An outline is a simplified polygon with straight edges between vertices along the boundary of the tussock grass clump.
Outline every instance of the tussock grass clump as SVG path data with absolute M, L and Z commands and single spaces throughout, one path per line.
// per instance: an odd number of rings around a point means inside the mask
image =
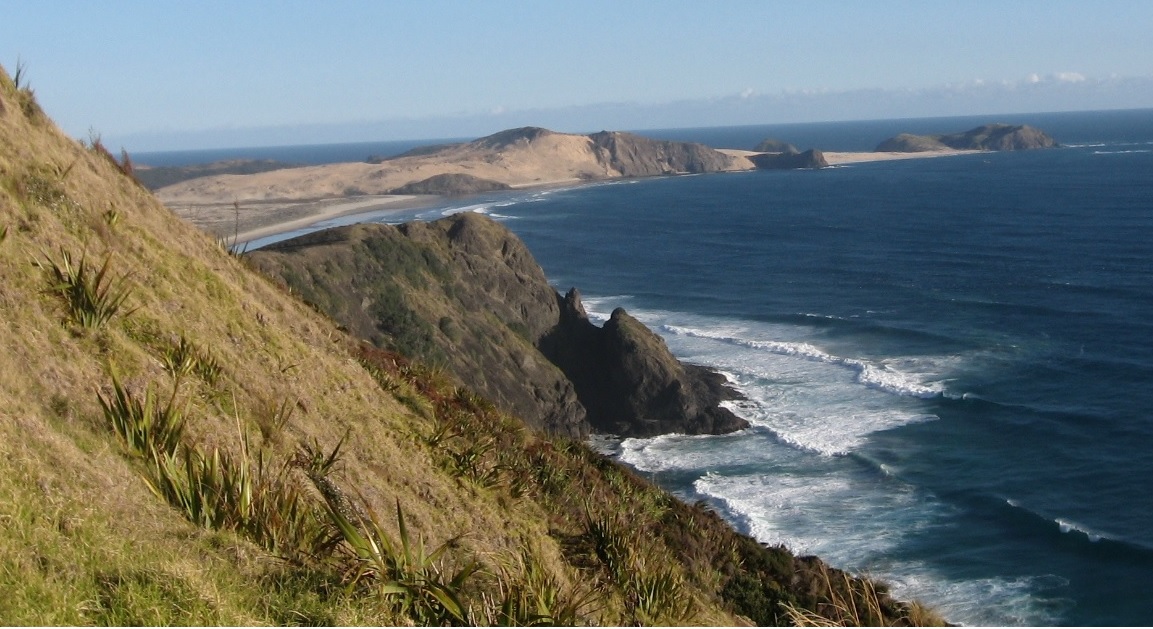
M 49 279 L 49 292 L 62 298 L 67 306 L 70 320 L 85 329 L 96 329 L 101 327 L 125 308 L 126 303 L 132 292 L 132 288 L 127 282 L 127 275 L 113 280 L 109 275 L 111 260 L 110 254 L 98 269 L 88 264 L 85 254 L 76 263 L 68 251 L 61 249 L 59 261 L 46 254 L 36 262 L 37 266 L 47 272 Z M 124 314 L 131 314 L 130 309 Z

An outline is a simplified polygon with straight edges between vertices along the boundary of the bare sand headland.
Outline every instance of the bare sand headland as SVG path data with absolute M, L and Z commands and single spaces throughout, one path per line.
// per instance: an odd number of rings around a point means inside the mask
M 179 216 L 218 237 L 240 243 L 302 228 L 328 219 L 360 213 L 407 210 L 429 203 L 430 196 L 396 192 L 445 174 L 462 175 L 475 182 L 492 185 L 492 189 L 561 186 L 615 178 L 680 173 L 707 163 L 701 172 L 745 171 L 757 168 L 749 158 L 759 153 L 732 149 L 715 150 L 696 144 L 653 141 L 628 134 L 603 132 L 591 135 L 563 134 L 535 127 L 506 131 L 468 143 L 431 148 L 375 163 L 346 163 L 290 168 L 251 174 L 225 174 L 196 178 L 160 188 L 155 194 Z M 885 160 L 927 158 L 976 152 L 950 149 L 919 152 L 828 152 L 823 155 L 830 166 Z

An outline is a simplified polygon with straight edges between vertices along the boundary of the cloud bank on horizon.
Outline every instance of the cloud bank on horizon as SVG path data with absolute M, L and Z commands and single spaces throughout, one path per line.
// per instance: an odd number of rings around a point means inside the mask
M 575 132 L 914 117 L 1153 107 L 1152 3 L 1145 0 L 1113 0 L 1106 5 L 1073 0 L 1007 4 L 1000 0 L 770 3 L 753 0 L 707 3 L 691 1 L 545 3 L 521 0 L 468 3 L 439 0 L 404 2 L 283 0 L 274 4 L 215 0 L 187 3 L 0 0 L 0 62 L 11 72 L 19 61 L 46 111 L 72 136 L 102 133 L 107 144 L 138 150 L 472 137 L 515 126 L 534 125 Z
M 750 87 L 738 94 L 715 98 L 677 100 L 665 103 L 607 102 L 567 107 L 518 110 L 501 106 L 484 113 L 387 119 L 341 123 L 218 128 L 128 134 L 114 140 L 134 150 L 196 149 L 372 141 L 382 139 L 430 139 L 475 138 L 513 127 L 539 126 L 563 132 L 584 133 L 602 130 L 635 130 L 881 119 L 892 119 L 1116 109 L 1140 109 L 1153 107 L 1153 77 L 1090 78 L 1072 71 L 1043 75 L 1034 73 L 1018 81 L 971 81 L 914 89 L 861 89 L 842 91 L 827 89 L 804 89 L 759 93 Z

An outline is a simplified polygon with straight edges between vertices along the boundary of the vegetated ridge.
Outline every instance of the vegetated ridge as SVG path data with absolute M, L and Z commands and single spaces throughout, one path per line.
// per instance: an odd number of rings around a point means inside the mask
M 430 363 L 443 365 L 460 381 L 540 430 L 579 439 L 594 431 L 634 437 L 666 433 L 713 434 L 748 428 L 748 423 L 717 404 L 736 395 L 718 373 L 676 361 L 661 338 L 622 310 L 615 311 L 603 329 L 590 323 L 575 289 L 562 298 L 553 288 L 525 245 L 509 229 L 485 216 L 467 211 L 432 223 L 416 222 L 397 226 L 366 224 L 328 230 L 284 241 L 248 254 L 253 266 L 273 276 L 361 338 Z
M 545 436 L 429 367 L 353 340 L 330 320 L 251 269 L 212 239 L 177 218 L 134 180 L 127 160 L 116 161 L 97 140 L 85 146 L 64 136 L 40 109 L 29 87 L 0 68 L 0 324 L 6 340 L 0 356 L 0 612 L 3 625 L 149 625 L 732 624 L 819 620 L 870 624 L 931 620 L 917 608 L 892 601 L 879 586 L 739 534 L 703 505 L 686 505 L 575 441 Z
M 137 180 L 152 191 L 184 181 L 201 177 L 224 174 L 239 175 L 251 174 L 298 167 L 299 165 L 267 159 L 236 159 L 184 166 L 147 166 L 137 165 L 133 172 Z
M 1019 150 L 1027 150 L 1057 147 L 1057 143 L 1043 131 L 1027 125 L 989 124 L 977 127 L 966 132 L 942 135 L 924 135 L 902 134 L 884 141 L 875 148 L 876 152 L 921 152 L 953 149 L 958 150 L 1008 151 Z

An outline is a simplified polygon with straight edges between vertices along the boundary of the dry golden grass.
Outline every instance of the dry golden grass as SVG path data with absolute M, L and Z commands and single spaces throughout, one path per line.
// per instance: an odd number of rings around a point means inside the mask
M 411 623 L 416 616 L 373 592 L 345 586 L 329 557 L 285 562 L 246 524 L 200 529 L 145 481 L 157 479 L 144 448 L 130 448 L 114 431 L 99 400 L 145 399 L 150 389 L 163 404 L 171 394 L 185 419 L 180 448 L 164 446 L 198 466 L 217 454 L 240 472 L 253 461 L 289 462 L 304 443 L 323 453 L 341 444 L 339 460 L 314 489 L 333 483 L 367 513 L 404 513 L 403 518 L 377 517 L 372 532 L 378 539 L 422 540 L 448 569 L 479 562 L 460 593 L 472 621 L 527 621 L 546 613 L 565 622 L 617 624 L 645 622 L 729 625 L 747 621 L 733 612 L 771 573 L 785 588 L 795 566 L 787 552 L 763 550 L 702 509 L 685 506 L 583 447 L 544 438 L 430 371 L 357 346 L 331 322 L 252 271 L 208 236 L 180 220 L 133 180 L 108 152 L 66 138 L 40 110 L 30 90 L 18 88 L 0 68 L 0 408 L 0 593 L 0 624 L 262 624 L 391 625 Z M 78 326 L 42 264 L 45 251 L 106 262 L 108 277 L 124 278 L 125 304 L 100 326 Z M 602 522 L 601 538 L 628 544 L 615 570 L 601 562 L 588 522 Z M 745 562 L 756 559 L 758 572 L 739 587 L 740 599 L 724 595 Z
M 495 502 L 464 492 L 413 443 L 414 416 L 381 389 L 348 354 L 345 337 L 333 324 L 250 271 L 208 237 L 177 218 L 100 153 L 62 135 L 46 117 L 29 118 L 15 103 L 26 95 L 0 73 L 0 226 L 7 231 L 0 248 L 0 331 L 6 339 L 0 357 L 0 440 L 5 510 L 0 516 L 23 535 L 3 536 L 5 573 L 24 575 L 4 606 L 26 601 L 27 607 L 0 610 L 0 621 L 82 624 L 99 620 L 100 574 L 117 571 L 189 573 L 188 591 L 210 602 L 215 616 L 167 616 L 166 621 L 242 624 L 270 621 L 251 614 L 248 600 L 263 597 L 244 570 L 265 571 L 258 560 L 237 564 L 197 548 L 214 535 L 199 532 L 152 496 L 103 421 L 97 393 L 109 391 L 114 365 L 131 391 L 172 390 L 172 376 L 162 363 L 163 351 L 185 338 L 214 357 L 221 367 L 220 383 L 194 382 L 180 393 L 188 408 L 188 437 L 206 447 L 237 448 L 235 416 L 249 424 L 253 434 L 262 434 L 256 419 L 287 399 L 294 410 L 275 439 L 268 438 L 269 457 L 286 457 L 300 440 L 334 444 L 347 433 L 343 482 L 357 488 L 383 513 L 399 499 L 412 526 L 434 544 L 461 535 L 464 550 L 486 556 L 518 548 L 523 537 L 549 539 L 539 512 L 513 520 Z M 127 278 L 129 316 L 116 316 L 100 329 L 84 329 L 69 322 L 66 304 L 50 292 L 47 274 L 34 264 L 46 250 L 108 261 L 110 275 Z M 88 543 L 56 543 L 47 557 L 36 540 L 65 526 L 51 517 L 77 521 L 92 529 Z M 71 565 L 77 581 L 59 582 L 55 563 Z M 232 581 L 237 591 L 206 590 L 221 579 Z M 24 578 L 41 565 L 45 582 Z M 35 589 L 48 599 L 18 595 Z M 245 541 L 229 542 L 251 554 Z M 360 620 L 389 623 L 370 615 Z

